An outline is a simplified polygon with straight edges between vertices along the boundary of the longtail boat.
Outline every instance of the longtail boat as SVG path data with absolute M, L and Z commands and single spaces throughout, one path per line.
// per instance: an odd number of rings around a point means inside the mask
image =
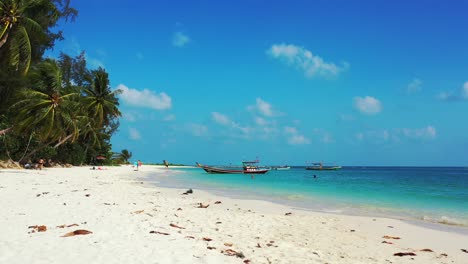
M 315 162 L 317 163 L 312 163 L 312 166 L 306 166 L 305 170 L 338 170 L 342 168 L 341 166 L 331 165 L 324 165 L 323 162 Z
M 203 169 L 208 173 L 213 174 L 264 174 L 266 173 L 270 170 L 268 169 L 259 168 L 256 164 L 260 162 L 257 160 L 253 161 L 243 161 L 242 164 L 243 164 L 242 169 L 238 169 L 226 167 L 215 167 L 199 164 L 197 161 L 197 167 L 199 167 Z

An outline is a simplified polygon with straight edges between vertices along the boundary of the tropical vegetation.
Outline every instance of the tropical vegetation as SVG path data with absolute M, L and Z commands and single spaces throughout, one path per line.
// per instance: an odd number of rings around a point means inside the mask
M 91 69 L 87 66 L 84 52 L 75 57 L 62 53 L 58 58 L 44 58 L 45 51 L 54 47 L 55 42 L 63 39 L 62 32 L 52 30 L 61 22 L 73 21 L 79 12 L 70 6 L 70 0 L 0 0 L 0 160 L 10 159 L 22 163 L 33 161 L 39 158 L 77 165 L 93 163 L 96 156 L 104 156 L 107 162 L 111 162 L 113 155 L 110 139 L 119 127 L 118 119 L 121 115 L 118 97 L 120 91 L 111 89 L 108 72 L 103 68 Z M 132 153 L 124 149 L 118 159 L 127 163 Z

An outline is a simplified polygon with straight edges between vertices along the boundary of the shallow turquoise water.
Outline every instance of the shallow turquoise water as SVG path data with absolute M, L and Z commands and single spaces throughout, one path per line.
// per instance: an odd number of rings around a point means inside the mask
M 284 171 L 271 171 L 264 175 L 257 175 L 229 174 L 208 174 L 201 169 L 186 169 L 170 170 L 175 172 L 169 177 L 157 178 L 161 185 L 169 187 L 203 189 L 231 196 L 249 199 L 262 199 L 314 210 L 350 214 L 359 214 L 396 217 L 406 219 L 415 219 L 454 225 L 468 226 L 468 168 L 388 167 L 346 167 L 338 171 L 307 171 L 301 166 Z

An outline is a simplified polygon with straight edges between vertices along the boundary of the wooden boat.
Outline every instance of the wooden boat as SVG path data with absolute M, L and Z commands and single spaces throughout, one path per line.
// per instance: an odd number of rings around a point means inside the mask
M 319 162 L 317 163 L 312 163 L 312 166 L 306 166 L 305 170 L 338 170 L 342 168 L 341 166 L 331 165 L 324 165 L 323 162 Z
M 264 174 L 266 173 L 270 170 L 268 169 L 259 168 L 256 164 L 259 162 L 257 161 L 245 161 L 241 162 L 243 163 L 242 169 L 235 169 L 231 167 L 232 168 L 215 167 L 204 165 L 202 165 L 197 162 L 197 167 L 199 167 L 203 169 L 208 173 L 213 174 Z

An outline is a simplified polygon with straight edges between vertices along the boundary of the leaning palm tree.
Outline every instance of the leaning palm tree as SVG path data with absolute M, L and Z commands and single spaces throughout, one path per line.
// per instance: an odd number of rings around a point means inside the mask
M 132 156 L 132 152 L 130 152 L 126 149 L 123 149 L 120 154 L 121 155 L 119 155 L 122 160 L 126 163 L 128 163 L 128 161 Z
M 39 34 L 44 35 L 44 31 L 39 23 L 29 17 L 29 15 L 33 15 L 31 10 L 44 2 L 41 0 L 2 0 L 0 3 L 0 49 L 8 49 L 8 59 L 9 64 L 16 68 L 17 71 L 21 71 L 25 75 L 28 71 L 30 66 L 32 49 L 31 45 L 30 36 L 32 34 Z M 59 12 L 50 12 L 51 16 L 58 16 Z
M 19 101 L 13 105 L 17 111 L 13 129 L 18 133 L 34 133 L 41 143 L 38 148 L 24 158 L 27 158 L 39 150 L 54 143 L 56 147 L 68 141 L 74 141 L 79 134 L 79 124 L 82 117 L 78 114 L 80 108 L 79 104 L 75 99 L 78 94 L 74 91 L 67 91 L 62 86 L 62 76 L 56 61 L 49 59 L 41 63 L 29 73 L 33 87 L 22 90 L 19 94 Z
M 106 126 L 110 125 L 112 119 L 119 117 L 121 113 L 118 108 L 119 104 L 118 100 L 117 95 L 121 93 L 121 90 L 117 90 L 111 91 L 109 81 L 108 74 L 103 68 L 99 68 L 99 69 L 92 71 L 93 79 L 91 85 L 83 90 L 84 94 L 84 98 L 85 106 L 88 110 L 91 117 L 93 117 L 98 127 Z

